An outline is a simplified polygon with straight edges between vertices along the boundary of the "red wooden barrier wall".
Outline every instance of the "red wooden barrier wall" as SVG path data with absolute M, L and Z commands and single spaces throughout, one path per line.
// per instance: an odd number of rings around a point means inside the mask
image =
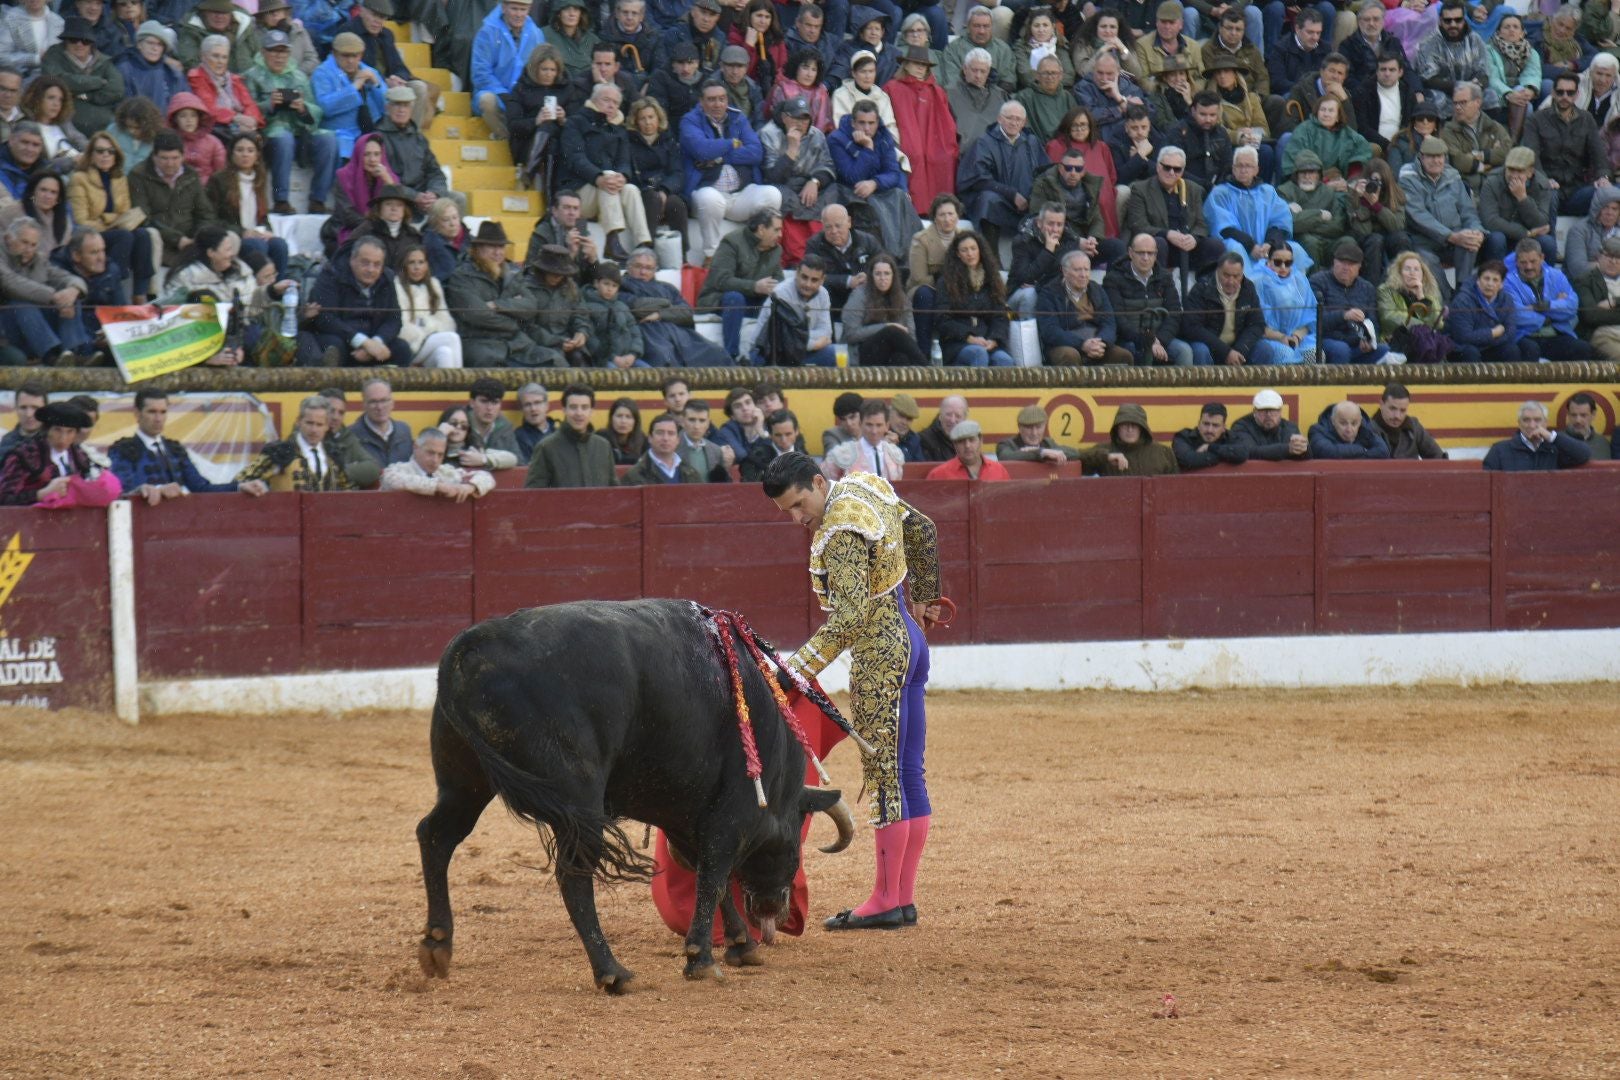
M 952 643 L 1620 626 L 1620 468 L 1593 468 L 1554 475 L 1488 474 L 1469 464 L 1305 466 L 1150 479 L 1046 479 L 999 484 L 904 482 L 899 491 L 938 525 L 944 588 L 962 608 L 957 624 L 935 640 Z M 200 496 L 155 508 L 135 507 L 141 670 L 147 678 L 432 665 L 452 635 L 475 621 L 528 606 L 578 599 L 673 595 L 744 612 L 772 641 L 793 647 L 820 623 L 806 575 L 808 533 L 786 521 L 753 485 L 499 492 L 465 505 L 401 494 L 242 497 Z
M 0 555 L 12 587 L 0 606 L 0 705 L 24 705 L 49 708 L 78 707 L 109 711 L 113 702 L 106 514 L 92 510 L 51 511 L 28 508 L 0 509 L 0 549 L 17 537 L 17 552 Z

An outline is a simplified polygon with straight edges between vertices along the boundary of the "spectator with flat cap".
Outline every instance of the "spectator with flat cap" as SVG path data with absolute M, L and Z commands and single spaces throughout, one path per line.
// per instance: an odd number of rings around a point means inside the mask
M 1361 275 L 1363 256 L 1361 247 L 1353 239 L 1345 238 L 1334 248 L 1330 267 L 1311 274 L 1310 282 L 1322 313 L 1317 341 L 1328 362 L 1338 364 L 1350 363 L 1377 364 L 1390 352 L 1388 344 L 1379 344 L 1376 286 Z
M 1191 472 L 1222 464 L 1244 464 L 1249 458 L 1249 448 L 1238 442 L 1227 427 L 1227 408 L 1223 403 L 1213 402 L 1203 405 L 1197 427 L 1180 430 L 1173 439 L 1172 446 L 1180 472 Z
M 835 311 L 840 310 L 849 294 L 848 277 L 861 271 L 848 268 L 849 259 L 859 263 L 877 251 L 876 242 L 867 237 L 865 252 L 851 235 L 847 212 L 838 203 L 837 173 L 826 135 L 812 124 L 810 104 L 803 96 L 793 96 L 776 104 L 774 119 L 758 130 L 763 153 L 761 180 L 780 189 L 784 219 L 783 246 L 785 265 L 794 265 L 826 236 L 826 216 L 843 215 L 844 227 L 838 237 L 845 250 L 830 260 L 827 285 Z M 814 224 L 821 217 L 824 231 L 817 233 Z M 829 252 L 821 251 L 822 258 L 829 259 Z
M 953 454 L 952 458 L 929 471 L 926 478 L 930 480 L 966 480 L 999 481 L 1012 479 L 1005 468 L 997 460 L 986 458 L 982 451 L 981 427 L 977 421 L 963 420 L 955 425 L 950 432 Z
M 317 69 L 311 80 L 317 101 L 323 113 L 323 125 L 337 134 L 337 160 L 347 162 L 360 135 L 370 131 L 386 114 L 385 91 L 381 74 L 361 61 L 365 47 L 358 36 L 344 31 L 335 37 L 330 55 Z
M 279 31 L 288 38 L 291 66 L 307 77 L 312 75 L 321 62 L 321 56 L 311 32 L 302 20 L 294 19 L 290 0 L 260 0 L 255 18 L 257 24 L 260 56 L 263 56 L 266 41 L 270 32 Z
M 1499 259 L 1505 254 L 1505 237 L 1484 231 L 1472 195 L 1455 169 L 1449 164 L 1447 143 L 1431 135 L 1421 142 L 1419 161 L 1401 168 L 1399 182 L 1406 199 L 1410 235 L 1415 249 L 1429 265 L 1444 287 L 1443 263 L 1449 256 L 1459 286 L 1464 286 L 1473 278 L 1476 261 Z
M 0 466 L 0 506 L 27 506 L 65 492 L 73 478 L 94 479 L 99 471 L 79 443 L 81 432 L 89 430 L 94 424 L 85 411 L 68 403 L 52 403 L 39 408 L 35 416 L 41 428 L 36 434 L 18 444 Z
M 413 91 L 414 120 L 421 128 L 430 125 L 438 110 L 438 88 L 418 78 L 411 70 L 399 52 L 393 31 L 387 26 L 387 21 L 395 17 L 393 0 L 363 0 L 352 18 L 341 27 L 342 31 L 354 34 L 364 44 L 363 63 L 379 73 L 388 89 L 408 88 Z
M 727 31 L 720 25 L 723 12 L 719 0 L 693 0 L 685 15 L 668 26 L 662 37 L 656 66 L 661 69 L 669 67 L 670 58 L 679 46 L 690 45 L 696 50 L 700 69 L 705 77 L 718 73 L 721 52 L 727 44 Z
M 54 76 L 64 83 L 73 100 L 73 123 L 80 131 L 89 134 L 105 129 L 112 122 L 113 108 L 127 96 L 124 80 L 113 59 L 96 48 L 96 29 L 85 19 L 76 14 L 66 18 L 60 41 L 45 51 L 41 63 L 41 74 Z
M 402 321 L 393 275 L 386 265 L 384 244 L 374 236 L 356 239 L 348 248 L 348 256 L 331 259 L 319 274 L 308 298 L 321 309 L 311 322 L 311 329 L 301 335 L 301 362 L 322 364 L 329 367 L 387 365 L 408 366 L 413 358 L 409 346 L 399 337 Z
M 418 93 L 411 85 L 391 86 L 385 94 L 386 116 L 374 129 L 385 148 L 388 163 L 402 184 L 416 193 L 414 211 L 416 215 L 426 214 L 439 198 L 450 197 L 465 211 L 467 197 L 464 193 L 451 191 L 445 172 L 415 116 L 421 111 Z
M 308 192 L 311 213 L 330 199 L 337 163 L 338 137 L 322 127 L 323 113 L 310 79 L 294 64 L 290 38 L 283 30 L 270 30 L 261 35 L 261 55 L 243 79 L 265 119 L 264 152 L 271 179 L 272 212 L 282 215 L 296 213 L 289 201 L 294 161 L 305 161 L 311 169 Z
M 764 97 L 759 86 L 748 74 L 751 61 L 749 51 L 740 45 L 730 44 L 723 48 L 720 55 L 719 80 L 726 88 L 730 105 L 743 113 L 756 130 L 766 121 Z
M 1018 434 L 1004 439 L 997 445 L 996 456 L 997 461 L 1041 461 L 1057 465 L 1079 458 L 1079 450 L 1059 445 L 1048 436 L 1048 413 L 1039 405 L 1032 404 L 1022 408 L 1017 416 Z
M 1479 190 L 1478 203 L 1482 229 L 1503 235 L 1509 245 L 1516 245 L 1528 236 L 1540 244 L 1546 261 L 1555 262 L 1559 256 L 1556 232 L 1556 193 L 1551 187 L 1546 176 L 1536 168 L 1536 154 L 1527 147 L 1515 146 L 1507 152 L 1503 168 L 1491 172 L 1484 180 Z
M 545 36 L 540 27 L 531 17 L 532 0 L 502 0 L 485 17 L 473 42 L 471 60 L 471 86 L 474 106 L 496 140 L 505 140 L 509 134 L 504 98 L 517 84 L 523 73 L 524 63 L 534 49 L 545 43 Z
M 1251 460 L 1306 460 L 1309 456 L 1309 441 L 1293 422 L 1282 417 L 1283 399 L 1275 389 L 1266 388 L 1256 393 L 1253 399 L 1253 411 L 1235 422 L 1231 427 L 1235 440 L 1247 447 Z
M 907 462 L 925 461 L 920 437 L 913 427 L 920 417 L 920 410 L 913 396 L 906 393 L 896 393 L 889 399 L 889 440 L 901 449 Z
M 200 0 L 193 11 L 177 28 L 177 58 L 188 71 L 201 63 L 202 42 L 208 37 L 216 35 L 225 37 L 229 46 L 229 71 L 242 74 L 251 67 L 258 54 L 258 37 L 252 16 L 234 5 L 230 0 Z
M 134 46 L 117 57 L 115 61 L 129 97 L 145 97 L 155 104 L 160 114 L 166 113 L 171 96 L 188 88 L 183 68 L 175 57 L 176 36 L 173 30 L 156 21 L 147 21 L 140 24 L 135 36 Z
M 526 331 L 526 324 L 535 317 L 537 306 L 522 270 L 505 257 L 509 240 L 500 221 L 484 221 L 469 241 L 467 255 L 456 267 L 445 286 L 446 302 L 455 316 L 462 338 L 464 367 L 532 367 L 555 366 L 557 358 L 551 351 L 543 351 Z

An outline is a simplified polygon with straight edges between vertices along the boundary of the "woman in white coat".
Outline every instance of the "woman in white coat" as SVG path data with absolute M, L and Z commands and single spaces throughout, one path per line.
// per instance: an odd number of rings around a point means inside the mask
M 411 346 L 414 358 L 411 365 L 429 368 L 461 368 L 463 364 L 461 341 L 455 320 L 449 310 L 441 283 L 432 276 L 426 250 L 419 244 L 413 244 L 403 251 L 396 267 L 395 284 L 402 320 L 400 339 Z

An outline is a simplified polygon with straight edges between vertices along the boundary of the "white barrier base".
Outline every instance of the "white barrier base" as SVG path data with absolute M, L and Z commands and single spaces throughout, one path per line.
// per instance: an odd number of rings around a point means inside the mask
M 1114 690 L 1156 692 L 1196 689 L 1293 689 L 1373 686 L 1536 684 L 1620 680 L 1620 629 L 1378 635 L 1360 635 L 952 646 L 933 647 L 929 687 L 934 690 Z M 234 715 L 317 714 L 367 710 L 429 711 L 435 697 L 435 668 L 150 682 L 140 688 L 143 715 L 205 713 Z M 848 689 L 848 660 L 840 659 L 823 674 L 822 683 L 830 693 Z

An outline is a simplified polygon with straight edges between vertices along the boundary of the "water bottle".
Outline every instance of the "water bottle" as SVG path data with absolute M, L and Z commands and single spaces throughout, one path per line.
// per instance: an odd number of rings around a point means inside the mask
M 285 292 L 282 297 L 283 309 L 282 323 L 280 333 L 283 338 L 293 338 L 297 336 L 298 324 L 299 291 L 297 284 L 293 283 Z

